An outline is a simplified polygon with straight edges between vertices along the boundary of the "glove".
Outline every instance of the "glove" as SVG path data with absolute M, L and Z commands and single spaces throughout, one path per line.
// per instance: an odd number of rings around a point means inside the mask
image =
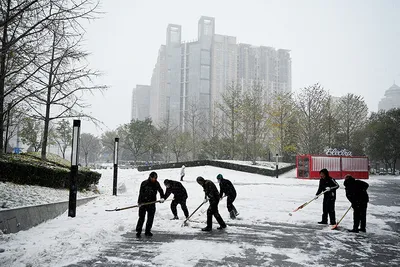
M 325 187 L 327 188 L 324 190 L 329 191 L 332 189 L 330 187 Z
M 164 198 L 160 198 L 159 201 L 161 203 L 163 203 L 165 201 Z
M 206 197 L 203 202 L 203 203 L 207 203 L 208 202 L 208 198 Z

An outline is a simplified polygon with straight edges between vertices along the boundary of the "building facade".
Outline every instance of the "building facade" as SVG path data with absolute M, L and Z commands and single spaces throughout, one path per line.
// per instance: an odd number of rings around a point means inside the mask
M 151 86 L 147 85 L 136 85 L 136 89 L 135 87 L 132 92 L 131 107 L 131 121 L 134 120 L 145 120 L 145 119 L 150 117 L 150 96 Z
M 386 111 L 395 108 L 400 108 L 400 87 L 398 86 L 394 83 L 389 89 L 385 91 L 385 93 L 384 98 L 381 99 L 378 105 L 378 110 L 384 110 Z
M 202 16 L 198 23 L 198 34 L 196 40 L 187 42 L 181 41 L 182 29 L 180 25 L 168 24 L 166 38 L 166 44 L 160 47 L 157 60 L 153 72 L 149 97 L 150 108 L 149 115 L 153 120 L 154 124 L 160 126 L 168 123 L 170 127 L 179 127 L 182 131 L 188 128 L 189 119 L 195 111 L 207 125 L 213 112 L 221 101 L 221 97 L 226 88 L 233 84 L 240 84 L 244 91 L 255 82 L 260 83 L 269 92 L 291 92 L 291 62 L 290 51 L 282 49 L 277 50 L 271 47 L 257 46 L 237 43 L 236 37 L 217 34 L 215 32 L 215 18 Z M 136 106 L 137 111 L 139 101 L 132 101 Z M 134 109 L 132 105 L 132 115 Z

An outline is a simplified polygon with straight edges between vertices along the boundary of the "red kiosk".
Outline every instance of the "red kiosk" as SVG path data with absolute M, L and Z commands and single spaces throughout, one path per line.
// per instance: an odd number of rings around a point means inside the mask
M 297 174 L 297 178 L 308 179 L 320 179 L 319 171 L 324 168 L 328 169 L 329 173 L 332 178 L 339 179 L 343 179 L 346 174 L 350 174 L 357 179 L 369 179 L 369 162 L 368 157 L 358 156 L 351 156 L 351 152 L 345 153 L 335 150 L 328 150 L 327 155 L 298 155 L 296 158 Z

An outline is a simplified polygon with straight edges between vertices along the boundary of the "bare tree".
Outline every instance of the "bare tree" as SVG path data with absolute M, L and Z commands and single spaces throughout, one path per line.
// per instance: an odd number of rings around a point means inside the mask
M 158 139 L 153 136 L 155 127 L 152 124 L 152 120 L 148 118 L 143 121 L 139 120 L 133 120 L 128 124 L 121 126 L 118 130 L 118 134 L 121 139 L 121 147 L 131 152 L 134 158 L 134 164 L 142 156 L 150 152 L 154 146 Z
M 188 101 L 187 105 L 187 109 L 185 112 L 184 118 L 185 122 L 185 131 L 190 131 L 191 137 L 192 149 L 191 147 L 192 155 L 192 160 L 195 160 L 197 157 L 197 153 L 198 141 L 200 137 L 199 132 L 202 120 L 205 117 L 200 108 L 198 100 L 195 98 L 193 98 Z
M 242 105 L 243 98 L 242 93 L 242 87 L 238 84 L 232 83 L 229 87 L 228 86 L 222 95 L 222 102 L 218 106 L 222 113 L 222 120 L 224 123 L 224 131 L 230 140 L 230 158 L 234 160 L 236 149 L 236 136 L 238 133 L 238 127 L 240 114 L 240 110 Z
M 84 158 L 86 168 L 88 165 L 89 161 L 95 162 L 97 160 L 99 152 L 100 152 L 101 148 L 100 140 L 92 134 L 84 133 L 83 132 L 80 136 L 80 155 Z
M 293 123 L 293 119 L 296 114 L 296 106 L 294 102 L 292 97 L 292 93 L 275 93 L 268 107 L 268 116 L 270 127 L 272 130 L 272 142 L 274 147 L 279 151 L 281 155 L 287 152 L 285 148 L 286 140 L 286 134 L 288 134 L 289 124 Z
M 171 149 L 174 154 L 175 154 L 176 162 L 180 162 L 178 161 L 187 154 L 190 150 L 190 141 L 191 137 L 190 134 L 186 132 L 182 133 L 178 131 L 174 131 L 172 140 L 171 141 Z
M 259 83 L 255 82 L 244 94 L 242 109 L 242 126 L 243 124 L 245 146 L 248 148 L 248 155 L 251 160 L 255 165 L 257 159 L 261 154 L 261 149 L 267 133 L 267 106 L 264 101 L 265 97 L 264 98 L 265 91 L 263 86 Z
M 327 99 L 325 110 L 325 114 L 326 120 L 324 127 L 326 128 L 327 141 L 327 145 L 330 149 L 331 148 L 335 145 L 336 142 L 338 137 L 337 133 L 339 128 L 339 118 L 338 107 L 336 103 L 335 104 L 331 95 L 329 95 Z
M 363 129 L 366 126 L 368 113 L 368 108 L 362 96 L 358 96 L 350 93 L 340 98 L 338 105 L 339 115 L 339 127 L 337 130 L 342 133 L 345 139 L 345 143 L 344 144 L 345 148 L 350 149 L 352 148 L 352 140 L 356 132 Z
M 65 154 L 66 150 L 72 143 L 72 128 L 70 124 L 67 120 L 63 119 L 62 120 L 58 122 L 54 132 L 54 139 L 58 146 L 61 152 L 64 159 L 65 159 Z
M 170 162 L 170 156 L 172 147 L 171 144 L 173 136 L 173 133 L 178 130 L 179 126 L 172 127 L 171 124 L 169 116 L 167 116 L 161 123 L 158 127 L 161 136 L 161 140 L 160 141 L 163 145 L 161 148 L 162 154 L 165 162 Z
M 118 135 L 117 131 L 113 131 L 107 131 L 102 134 L 100 139 L 101 141 L 101 143 L 104 149 L 105 150 L 110 153 L 113 153 L 114 151 L 115 138 L 119 136 Z
M 301 153 L 316 154 L 323 152 L 326 142 L 326 130 L 324 129 L 325 121 L 325 112 L 328 95 L 327 91 L 319 84 L 316 84 L 302 89 L 297 99 L 299 111 L 299 138 Z
M 29 83 L 34 75 L 44 67 L 48 65 L 48 62 L 40 63 L 40 59 L 42 55 L 41 49 L 47 36 L 46 31 L 51 21 L 58 20 L 62 17 L 64 21 L 74 20 L 78 18 L 88 18 L 93 10 L 97 7 L 97 1 L 91 0 L 78 0 L 74 1 L 60 0 L 50 0 L 46 1 L 30 0 L 1 0 L 0 11 L 4 19 L 0 21 L 0 27 L 2 31 L 0 38 L 1 42 L 0 52 L 0 133 L 4 131 L 4 105 L 5 101 L 12 102 L 14 107 L 35 93 Z M 0 155 L 3 151 L 3 135 L 0 134 Z
M 22 128 L 20 131 L 20 135 L 22 142 L 28 145 L 32 148 L 33 148 L 35 152 L 39 151 L 40 147 L 41 147 L 43 138 L 42 137 L 43 132 L 43 127 L 41 122 L 33 119 L 29 117 L 25 117 L 27 118 L 24 118 L 22 124 Z

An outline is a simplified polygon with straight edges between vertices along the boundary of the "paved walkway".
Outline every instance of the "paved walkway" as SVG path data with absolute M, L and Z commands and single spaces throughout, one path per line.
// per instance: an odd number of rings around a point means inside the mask
M 200 260 L 194 264 L 188 264 L 188 266 L 305 266 L 400 266 L 400 214 L 394 213 L 384 219 L 391 227 L 387 235 L 374 234 L 373 229 L 368 229 L 368 233 L 352 234 L 343 229 L 332 231 L 327 226 L 315 225 L 303 225 L 299 227 L 293 224 L 280 224 L 265 222 L 260 222 L 256 225 L 250 225 L 242 223 L 238 219 L 235 224 L 230 223 L 228 228 L 223 231 L 215 230 L 211 233 L 193 231 L 192 235 L 187 233 L 181 234 L 164 232 L 160 231 L 154 232 L 154 237 L 137 239 L 134 232 L 126 233 L 122 242 L 111 244 L 110 247 L 92 260 L 84 261 L 69 266 L 163 266 L 151 261 L 161 252 L 157 248 L 168 243 L 179 241 L 199 240 L 229 245 L 236 244 L 242 248 L 240 255 L 225 257 L 218 261 L 210 260 Z M 400 180 L 389 179 L 386 183 L 377 184 L 370 188 L 370 202 L 375 205 L 394 206 L 400 207 Z M 191 222 L 191 226 L 200 228 L 204 223 Z M 296 257 L 301 257 L 301 261 L 295 262 Z

